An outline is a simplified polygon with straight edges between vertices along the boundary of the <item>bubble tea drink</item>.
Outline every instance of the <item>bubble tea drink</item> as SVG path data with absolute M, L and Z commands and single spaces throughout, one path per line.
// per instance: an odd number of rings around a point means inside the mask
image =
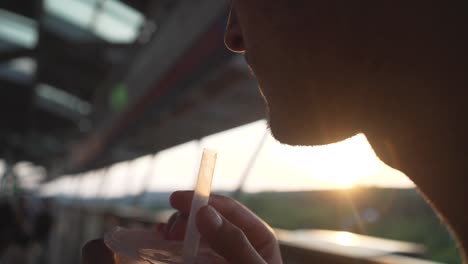
M 195 220 L 195 213 L 202 207 L 208 204 L 214 170 L 217 154 L 213 151 L 204 149 L 203 155 L 200 167 L 197 184 L 195 190 L 190 213 L 184 242 L 163 240 L 159 233 L 145 230 L 131 230 L 119 228 L 116 229 L 105 237 L 105 243 L 111 249 L 114 254 L 115 263 L 122 264 L 148 264 L 171 263 L 176 264 L 180 263 L 189 264 L 201 263 L 208 264 L 221 264 L 227 262 L 208 247 L 200 246 L 200 235 L 196 227 Z
M 146 230 L 133 230 L 117 228 L 112 232 L 105 236 L 105 242 L 114 254 L 114 260 L 116 264 L 160 264 L 164 263 L 177 264 L 183 263 L 212 264 L 226 264 L 227 262 L 208 247 L 201 246 L 195 258 L 191 261 L 184 261 L 183 254 L 183 242 L 177 241 L 171 241 L 163 240 L 157 233 Z

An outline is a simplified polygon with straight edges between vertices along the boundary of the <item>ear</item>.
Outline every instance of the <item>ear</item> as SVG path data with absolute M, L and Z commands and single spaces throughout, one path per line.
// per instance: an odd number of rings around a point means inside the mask
M 232 7 L 231 10 L 228 21 L 228 23 L 225 34 L 225 44 L 228 49 L 236 53 L 241 53 L 245 52 L 244 40 L 243 38 L 242 31 L 240 25 L 238 21 L 238 16 L 235 7 Z

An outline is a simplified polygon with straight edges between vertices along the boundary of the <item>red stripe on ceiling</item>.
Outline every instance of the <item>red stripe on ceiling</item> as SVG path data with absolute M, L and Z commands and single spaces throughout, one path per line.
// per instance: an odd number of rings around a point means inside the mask
M 217 22 L 201 36 L 199 41 L 187 51 L 180 61 L 176 63 L 174 67 L 168 72 L 166 76 L 155 84 L 152 88 L 148 90 L 132 108 L 128 110 L 113 124 L 108 128 L 91 136 L 81 144 L 79 148 L 72 156 L 70 164 L 71 169 L 74 170 L 84 167 L 94 159 L 111 143 L 116 140 L 121 133 L 128 127 L 133 120 L 144 114 L 147 109 L 156 102 L 181 80 L 185 77 L 190 74 L 192 70 L 199 65 L 204 63 L 204 60 L 219 49 L 222 44 L 223 32 L 222 24 Z

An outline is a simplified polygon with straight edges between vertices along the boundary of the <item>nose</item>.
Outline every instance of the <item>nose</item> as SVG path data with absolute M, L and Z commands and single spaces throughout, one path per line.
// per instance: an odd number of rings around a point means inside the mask
M 241 53 L 245 52 L 244 41 L 241 28 L 238 20 L 238 16 L 236 11 L 235 8 L 232 8 L 229 16 L 228 23 L 225 34 L 225 44 L 227 48 L 233 52 L 237 53 Z

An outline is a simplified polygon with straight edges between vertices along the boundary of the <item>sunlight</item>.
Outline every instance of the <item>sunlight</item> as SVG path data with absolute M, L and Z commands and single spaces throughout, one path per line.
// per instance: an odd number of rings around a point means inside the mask
M 48 194 L 78 191 L 83 197 L 98 193 L 97 187 L 91 188 L 91 185 L 103 186 L 103 190 L 99 191 L 99 195 L 105 197 L 118 197 L 139 192 L 144 185 L 144 191 L 161 192 L 169 192 L 182 189 L 190 189 L 194 186 L 202 147 L 215 149 L 219 152 L 213 185 L 213 191 L 231 191 L 236 189 L 242 184 L 245 192 L 276 191 L 298 191 L 340 189 L 346 190 L 358 186 L 369 186 L 393 188 L 411 188 L 415 185 L 402 173 L 389 167 L 380 161 L 364 135 L 360 134 L 341 142 L 324 146 L 306 147 L 295 147 L 282 144 L 269 135 L 257 157 L 253 167 L 248 172 L 245 183 L 240 181 L 257 146 L 267 130 L 267 122 L 263 120 L 205 137 L 199 141 L 191 141 L 159 152 L 154 158 L 144 157 L 140 160 L 118 163 L 110 167 L 108 174 L 96 173 L 79 181 L 63 181 L 51 182 L 45 186 L 44 193 Z M 81 185 L 69 191 L 66 187 L 79 183 Z M 149 166 L 149 161 L 155 164 Z
M 360 184 L 360 180 L 376 174 L 382 167 L 383 163 L 378 159 L 363 133 L 353 137 L 341 142 L 324 146 L 308 147 L 294 147 L 278 144 L 269 144 L 268 153 L 267 155 L 271 155 L 271 160 L 279 160 L 290 165 L 294 170 L 292 173 L 305 175 L 309 178 L 319 179 L 323 184 L 335 189 L 348 189 Z M 307 180 L 304 178 L 303 183 L 305 184 Z
M 326 146 L 321 147 L 320 153 L 324 158 L 315 169 L 320 174 L 329 182 L 335 184 L 337 188 L 352 188 L 362 179 L 376 173 L 380 164 L 380 162 L 364 135 L 361 134 L 341 142 Z
M 359 244 L 359 237 L 351 233 L 347 232 L 337 232 L 337 234 L 335 236 L 335 240 L 337 244 L 344 246 L 354 246 Z

